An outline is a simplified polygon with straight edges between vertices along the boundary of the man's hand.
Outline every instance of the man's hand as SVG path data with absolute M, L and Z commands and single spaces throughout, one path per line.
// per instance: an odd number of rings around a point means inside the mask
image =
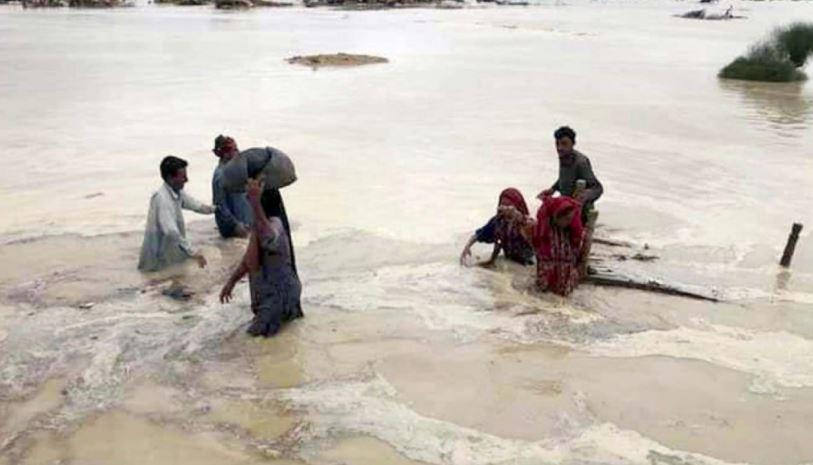
M 555 191 L 551 188 L 544 190 L 538 194 L 537 199 L 541 201 L 544 201 L 544 199 L 553 195 Z
M 197 263 L 200 268 L 205 268 L 207 265 L 207 261 L 203 255 L 202 254 L 198 254 L 192 257 Z
M 260 202 L 261 197 L 263 188 L 263 184 L 260 180 L 251 178 L 247 182 L 246 189 L 248 200 L 252 202 Z

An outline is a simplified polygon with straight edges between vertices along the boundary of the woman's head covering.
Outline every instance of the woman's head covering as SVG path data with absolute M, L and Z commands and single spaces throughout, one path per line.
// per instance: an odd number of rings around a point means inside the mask
M 537 223 L 534 236 L 534 245 L 538 251 L 544 252 L 549 252 L 552 229 L 552 219 L 564 214 L 571 210 L 575 211 L 573 218 L 567 228 L 571 244 L 575 248 L 580 249 L 584 233 L 584 230 L 581 219 L 581 204 L 572 198 L 565 196 L 547 198 L 537 212 Z
M 523 196 L 519 190 L 515 188 L 507 188 L 500 193 L 498 205 L 507 204 L 514 207 L 525 215 L 529 215 L 529 210 Z
M 264 148 L 253 148 L 241 152 L 221 168 L 221 177 L 224 188 L 230 192 L 243 192 L 246 183 L 249 178 L 262 178 L 265 190 L 284 188 L 297 180 L 295 168 L 290 158 L 283 152 L 270 147 Z
M 278 189 L 267 189 L 263 191 L 261 198 L 261 204 L 264 212 L 267 218 L 276 217 L 280 218 L 287 235 L 289 244 L 292 267 L 295 274 L 297 273 L 296 263 L 294 249 L 289 221 L 281 194 Z

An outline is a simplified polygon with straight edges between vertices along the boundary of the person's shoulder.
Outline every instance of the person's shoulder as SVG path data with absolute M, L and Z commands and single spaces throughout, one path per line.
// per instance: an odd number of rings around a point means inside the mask
M 576 163 L 582 165 L 589 165 L 592 163 L 591 162 L 588 156 L 583 153 L 579 151 L 574 151 L 576 156 Z
M 163 185 L 156 189 L 151 196 L 151 200 L 159 200 L 168 197 L 169 195 L 165 185 Z

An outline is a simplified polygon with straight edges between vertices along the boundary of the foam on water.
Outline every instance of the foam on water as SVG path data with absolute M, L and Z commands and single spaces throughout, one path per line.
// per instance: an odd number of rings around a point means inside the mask
M 602 316 L 575 306 L 563 299 L 530 293 L 529 283 L 520 278 L 530 277 L 531 269 L 527 268 L 527 276 L 481 270 L 476 268 L 462 268 L 454 263 L 430 263 L 420 265 L 398 266 L 385 266 L 372 272 L 343 274 L 328 281 L 314 281 L 305 294 L 307 301 L 349 311 L 409 311 L 419 316 L 428 327 L 434 330 L 452 332 L 462 340 L 472 340 L 488 333 L 502 334 L 521 342 L 533 342 L 539 339 L 537 322 L 547 319 L 566 319 L 573 329 L 600 320 Z M 350 285 L 362 281 L 366 284 L 362 286 Z
M 73 418 L 82 416 L 89 411 L 114 404 L 120 399 L 123 385 L 134 376 L 172 368 L 168 361 L 193 357 L 208 349 L 218 348 L 224 337 L 241 326 L 249 317 L 235 307 L 248 305 L 245 295 L 241 295 L 230 306 L 202 305 L 192 306 L 177 314 L 153 296 L 140 296 L 133 300 L 119 300 L 96 305 L 90 311 L 66 307 L 54 307 L 18 314 L 18 320 L 10 322 L 15 329 L 0 345 L 5 355 L 0 362 L 0 385 L 10 395 L 16 397 L 25 395 L 45 379 L 78 369 L 67 391 L 69 401 L 67 409 L 61 413 Z
M 788 332 L 760 332 L 718 325 L 700 324 L 697 328 L 683 327 L 663 331 L 653 330 L 617 336 L 609 340 L 595 342 L 581 347 L 589 354 L 606 357 L 627 357 L 660 356 L 694 359 L 752 374 L 756 377 L 755 391 L 772 392 L 771 386 L 808 387 L 813 386 L 813 341 Z
M 726 462 L 698 454 L 672 450 L 633 431 L 623 430 L 610 423 L 596 423 L 563 430 L 560 435 L 535 442 L 503 438 L 420 415 L 399 400 L 397 391 L 383 378 L 377 377 L 369 381 L 322 384 L 284 391 L 275 395 L 297 408 L 306 410 L 316 419 L 307 430 L 302 453 L 305 457 L 316 457 L 321 445 L 317 442 L 324 440 L 328 441 L 342 435 L 364 435 L 376 437 L 390 444 L 403 455 L 412 459 L 434 464 L 472 465 L 505 464 L 529 465 L 536 464 L 572 464 L 595 463 L 619 465 L 649 463 L 687 463 L 707 465 L 722 465 Z

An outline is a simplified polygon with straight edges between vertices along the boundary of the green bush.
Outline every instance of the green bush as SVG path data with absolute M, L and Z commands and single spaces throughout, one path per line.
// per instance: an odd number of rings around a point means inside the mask
M 746 55 L 739 57 L 720 71 L 719 78 L 773 82 L 787 82 L 798 81 L 807 79 L 805 73 L 798 69 L 804 66 L 808 58 L 813 52 L 813 23 L 795 23 L 786 27 L 778 28 L 772 32 L 768 41 L 752 46 Z
M 788 53 L 790 61 L 794 63 L 796 67 L 803 67 L 813 51 L 813 23 L 795 23 L 787 27 L 779 28 L 773 32 L 773 41 L 782 49 Z

